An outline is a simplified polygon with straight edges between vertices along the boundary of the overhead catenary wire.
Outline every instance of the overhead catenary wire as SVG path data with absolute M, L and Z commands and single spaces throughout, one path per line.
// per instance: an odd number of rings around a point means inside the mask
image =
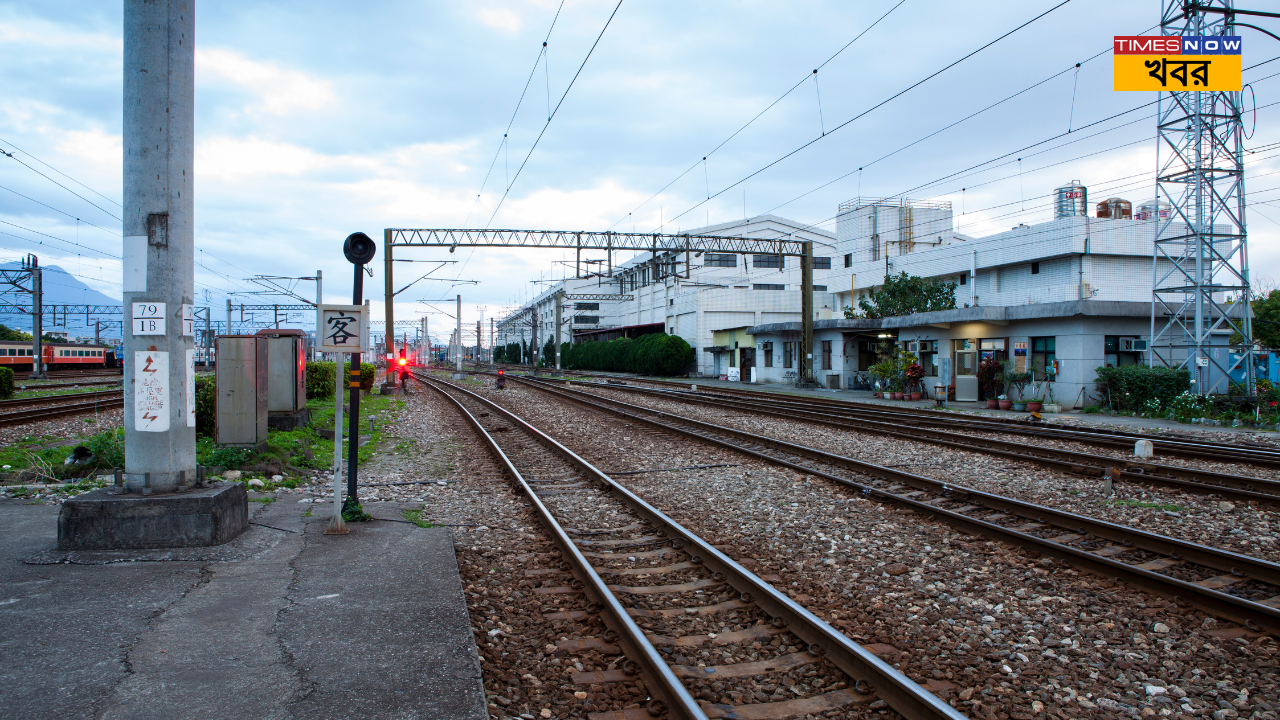
M 1072 2 L 1072 0 L 1062 0 L 1058 4 L 1023 23 L 936 71 L 838 125 L 830 132 L 808 141 L 756 170 L 714 194 L 714 198 L 760 174 L 829 136 L 850 125 L 860 119 L 960 64 Z M 671 219 L 676 220 L 708 201 L 701 201 Z
M 0 137 L 0 144 L 7 145 L 30 158 L 34 161 L 48 168 L 54 172 L 114 205 L 123 209 L 122 204 L 90 187 L 82 182 L 67 174 L 59 170 L 43 160 L 20 148 L 10 141 Z
M 704 155 L 704 159 L 713 155 L 754 123 L 761 117 L 805 83 L 811 76 L 831 62 L 885 19 L 908 0 L 901 0 L 892 7 L 819 65 L 812 73 L 808 73 L 753 117 Z M 621 218 L 610 226 L 610 230 L 625 219 L 631 218 L 634 213 L 656 198 L 698 166 L 697 161 L 651 196 L 628 213 L 626 218 Z
M 510 185 L 499 200 L 485 227 L 489 226 L 496 217 L 509 193 L 510 189 L 516 182 L 552 121 L 564 102 L 616 15 L 624 0 L 619 0 L 567 87 L 565 91 L 549 115 L 547 120 L 510 182 Z

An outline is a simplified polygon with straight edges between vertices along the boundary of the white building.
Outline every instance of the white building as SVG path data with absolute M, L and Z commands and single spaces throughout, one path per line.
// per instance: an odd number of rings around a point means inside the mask
M 555 302 L 561 291 L 567 295 L 604 294 L 631 297 L 627 300 L 566 300 L 561 309 L 561 342 L 615 339 L 657 332 L 680 335 L 696 350 L 696 372 L 709 375 L 716 371 L 714 353 L 706 351 L 712 346 L 713 332 L 730 328 L 800 320 L 800 270 L 798 258 L 767 255 L 659 253 L 642 253 L 613 268 L 611 277 L 601 273 L 589 278 L 569 278 L 553 285 L 521 309 L 536 308 L 540 349 L 555 332 Z M 830 233 L 768 214 L 747 220 L 688 230 L 691 234 L 793 239 L 814 242 L 814 318 L 831 318 L 836 309 L 824 280 L 835 261 L 835 239 Z M 527 321 L 501 324 L 499 344 L 529 339 L 532 332 Z
M 1054 395 L 1066 405 L 1087 403 L 1097 366 L 1142 363 L 1150 326 L 1153 240 L 1157 220 L 1107 219 L 1073 215 L 976 239 L 953 231 L 949 205 L 858 199 L 839 206 L 836 251 L 843 267 L 830 272 L 825 280 L 834 300 L 837 319 L 815 323 L 815 379 L 832 388 L 852 388 L 864 382 L 878 344 L 891 341 L 916 352 L 930 377 L 954 385 L 957 399 L 977 399 L 975 368 L 984 357 L 1012 360 L 1016 369 L 1058 366 Z M 954 310 L 880 319 L 842 320 L 844 307 L 857 308 L 859 299 L 884 282 L 885 276 L 902 273 L 956 283 Z M 779 347 L 799 339 L 799 322 L 756 325 L 748 330 L 761 352 L 767 347 L 780 357 Z M 760 361 L 760 381 L 784 382 L 791 377 L 785 364 L 774 357 L 771 370 Z

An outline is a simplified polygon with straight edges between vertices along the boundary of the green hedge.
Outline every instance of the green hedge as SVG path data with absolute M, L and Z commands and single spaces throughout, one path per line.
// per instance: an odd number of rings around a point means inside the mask
M 12 396 L 14 392 L 14 373 L 12 368 L 0 368 L 0 398 L 8 398 Z
M 1173 400 L 1191 387 L 1189 370 L 1134 365 L 1122 367 L 1096 367 L 1096 382 L 1101 401 L 1109 404 L 1114 411 L 1133 412 L 1143 410 L 1150 399 L 1158 400 L 1161 408 L 1168 409 Z
M 335 362 L 307 362 L 306 367 L 306 399 L 324 398 L 333 396 L 336 381 L 335 370 Z
M 651 375 L 671 376 L 681 374 L 693 359 L 693 351 L 685 340 L 678 336 L 655 333 L 632 339 L 625 338 L 604 342 L 590 341 L 570 346 L 567 351 L 562 350 L 562 366 L 569 369 L 627 372 Z
M 306 397 L 310 399 L 333 397 L 336 380 L 334 362 L 308 362 L 306 369 Z M 361 362 L 360 367 L 360 388 L 368 392 L 372 389 L 378 372 L 373 364 Z M 344 362 L 344 389 L 348 388 L 345 384 L 349 379 L 345 374 L 349 366 L 349 362 Z
M 198 436 L 214 437 L 216 428 L 216 387 L 215 378 L 211 376 L 197 376 L 195 396 L 196 402 L 196 431 Z

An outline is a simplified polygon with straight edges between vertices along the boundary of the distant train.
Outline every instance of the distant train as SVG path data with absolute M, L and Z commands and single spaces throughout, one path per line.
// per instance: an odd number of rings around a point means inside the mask
M 117 367 L 118 363 L 112 346 L 63 343 L 43 343 L 42 352 L 47 369 L 60 369 Z M 11 367 L 15 369 L 31 370 L 33 353 L 31 341 L 0 341 L 0 367 Z

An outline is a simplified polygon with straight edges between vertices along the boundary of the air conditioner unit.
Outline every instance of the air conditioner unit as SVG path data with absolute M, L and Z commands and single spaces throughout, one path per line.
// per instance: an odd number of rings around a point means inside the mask
M 913 353 L 919 353 L 919 343 L 915 341 L 907 342 L 907 351 Z
M 1143 339 L 1121 338 L 1121 351 L 1126 352 L 1143 352 L 1147 350 L 1147 341 Z

